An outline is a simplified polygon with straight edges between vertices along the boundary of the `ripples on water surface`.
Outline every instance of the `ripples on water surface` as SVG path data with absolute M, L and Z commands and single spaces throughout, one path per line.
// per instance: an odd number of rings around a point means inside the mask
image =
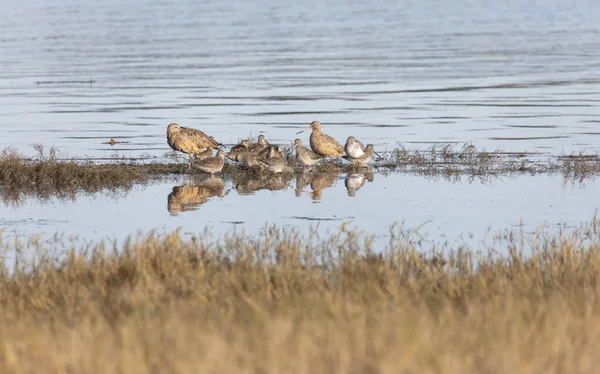
M 97 157 L 150 155 L 160 157 L 170 150 L 165 141 L 165 126 L 171 122 L 200 128 L 225 144 L 263 131 L 271 141 L 290 144 L 296 131 L 318 118 L 326 132 L 343 142 L 350 133 L 382 150 L 402 141 L 409 148 L 425 147 L 436 142 L 473 142 L 478 148 L 555 153 L 599 149 L 600 53 L 600 2 L 589 0 L 555 1 L 381 1 L 376 4 L 341 1 L 256 1 L 252 2 L 196 1 L 60 1 L 4 0 L 0 9 L 3 21 L 0 25 L 0 149 L 10 145 L 32 155 L 31 142 L 57 146 L 68 155 Z M 320 205 L 305 204 L 291 193 L 276 199 L 237 196 L 210 199 L 198 213 L 183 213 L 179 219 L 167 220 L 169 226 L 241 221 L 254 224 L 265 220 L 236 217 L 242 203 L 250 214 L 262 215 L 266 208 L 284 210 L 274 216 L 296 223 L 295 217 L 320 217 L 355 218 L 379 233 L 387 221 L 411 217 L 415 222 L 428 219 L 435 209 L 443 218 L 436 225 L 455 225 L 467 229 L 489 223 L 469 217 L 469 205 L 505 216 L 511 225 L 520 217 L 533 213 L 539 224 L 553 195 L 533 194 L 539 205 L 527 213 L 506 210 L 507 204 L 479 205 L 474 199 L 497 202 L 546 183 L 541 177 L 534 183 L 527 178 L 506 182 L 513 190 L 503 192 L 502 187 L 476 187 L 488 195 L 472 195 L 459 205 L 451 206 L 470 186 L 435 185 L 417 178 L 391 177 L 396 185 L 373 182 L 353 199 L 332 190 Z M 11 210 L 11 215 L 41 214 L 52 217 L 49 209 L 61 214 L 69 228 L 81 233 L 110 232 L 135 221 L 141 205 L 149 210 L 138 227 L 156 226 L 167 214 L 162 204 L 147 204 L 148 199 L 165 199 L 173 186 L 167 184 L 148 187 L 115 205 L 80 198 L 76 205 L 57 205 L 44 210 Z M 583 194 L 559 212 L 582 214 Z M 119 218 L 112 222 L 92 222 L 91 210 L 105 219 L 116 211 Z M 390 208 L 386 216 L 371 219 L 376 203 Z M 396 202 L 389 204 L 379 195 L 384 189 L 398 188 L 387 197 Z M 421 195 L 427 191 L 446 197 L 442 201 Z M 101 144 L 111 138 L 126 142 L 112 146 Z M 420 196 L 429 209 L 415 203 L 415 193 Z
M 554 1 L 383 1 L 376 4 L 340 1 L 256 1 L 252 2 L 194 1 L 60 1 L 6 0 L 0 10 L 4 14 L 0 29 L 0 146 L 14 146 L 30 153 L 32 141 L 57 146 L 70 155 L 100 157 L 113 154 L 162 156 L 166 152 L 165 127 L 171 121 L 198 127 L 228 144 L 263 131 L 274 141 L 292 142 L 295 130 L 319 118 L 329 133 L 342 141 L 351 133 L 382 147 L 401 141 L 414 148 L 433 142 L 472 142 L 479 148 L 558 153 L 587 148 L 596 149 L 599 141 L 598 118 L 600 51 L 600 3 L 590 0 Z M 100 144 L 111 137 L 132 143 L 110 146 Z M 93 80 L 92 84 L 67 82 Z

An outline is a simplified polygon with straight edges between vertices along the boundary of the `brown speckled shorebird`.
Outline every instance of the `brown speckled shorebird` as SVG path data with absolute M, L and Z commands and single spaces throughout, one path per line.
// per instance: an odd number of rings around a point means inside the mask
M 249 152 L 249 142 L 246 140 L 242 140 L 240 143 L 231 148 L 231 149 L 226 155 L 227 158 L 233 161 L 240 161 L 239 157 Z
M 259 152 L 265 149 L 269 144 L 266 140 L 264 135 L 260 134 L 258 138 L 258 142 L 256 143 L 250 143 L 248 146 L 248 150 L 251 152 Z
M 315 165 L 318 161 L 322 159 L 322 158 L 311 150 L 307 148 L 302 145 L 302 141 L 299 139 L 295 139 L 293 146 L 296 150 L 296 162 L 303 166 L 311 166 Z
M 222 144 L 218 142 L 212 137 L 210 137 L 201 131 L 196 129 L 183 127 L 175 123 L 170 123 L 167 128 L 167 142 L 173 150 L 182 152 L 189 155 L 189 161 L 191 165 L 193 155 L 206 152 L 207 150 L 218 149 Z
M 286 161 L 281 157 L 275 147 L 271 147 L 267 155 L 266 159 L 259 159 L 258 162 L 260 165 L 268 171 L 274 173 L 292 173 L 293 169 L 287 165 Z
M 197 161 L 192 164 L 192 168 L 206 173 L 212 174 L 220 172 L 224 166 L 225 153 L 221 150 L 219 150 L 215 157 L 209 157 L 205 159 Z
M 283 158 L 283 149 L 282 149 L 277 145 L 269 145 L 264 149 L 262 150 L 257 154 L 259 158 L 265 159 L 269 157 L 269 155 L 271 155 L 270 157 L 276 157 Z
M 308 128 L 297 133 L 298 134 L 308 130 L 312 129 L 310 137 L 310 145 L 313 152 L 320 156 L 325 157 L 337 157 L 345 155 L 344 149 L 334 138 L 321 132 L 321 123 L 318 121 L 313 121 Z

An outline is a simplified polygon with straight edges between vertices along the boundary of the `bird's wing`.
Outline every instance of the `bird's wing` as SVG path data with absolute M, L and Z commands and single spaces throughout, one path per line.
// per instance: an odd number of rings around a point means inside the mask
M 367 150 L 363 143 L 357 140 L 355 140 L 356 142 L 359 146 L 363 152 L 366 152 Z
M 322 134 L 321 136 L 325 139 L 328 147 L 334 149 L 337 153 L 342 154 L 346 153 L 345 152 L 343 146 L 340 145 L 339 142 L 332 137 L 326 134 Z
M 200 130 L 192 128 L 182 127 L 180 130 L 180 135 L 196 142 L 201 142 L 213 148 L 217 148 L 222 143 L 217 142 L 213 137 L 210 137 Z
M 322 157 L 318 155 L 310 149 L 306 148 L 305 147 L 305 151 L 309 157 L 310 158 L 314 160 L 318 160 L 322 158 Z

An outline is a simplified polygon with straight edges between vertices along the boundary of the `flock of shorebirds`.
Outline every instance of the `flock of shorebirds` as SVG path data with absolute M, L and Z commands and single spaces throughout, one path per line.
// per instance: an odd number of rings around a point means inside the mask
M 269 144 L 263 135 L 259 136 L 256 143 L 243 140 L 226 152 L 220 149 L 223 145 L 212 137 L 197 129 L 180 126 L 174 122 L 167 126 L 167 142 L 173 150 L 188 154 L 190 166 L 197 170 L 210 174 L 219 173 L 225 165 L 225 158 L 242 164 L 252 168 L 258 168 L 273 173 L 280 173 L 293 172 L 293 168 L 288 165 L 283 155 L 283 150 L 280 146 Z M 365 146 L 353 136 L 348 137 L 344 146 L 339 143 L 332 137 L 321 132 L 321 122 L 313 121 L 309 127 L 297 133 L 298 134 L 308 130 L 312 130 L 310 137 L 310 149 L 304 146 L 299 138 L 294 140 L 293 147 L 296 153 L 295 162 L 302 167 L 310 167 L 327 158 L 334 158 L 341 157 L 351 161 L 355 166 L 368 164 L 375 155 L 380 156 L 375 152 L 372 143 Z M 214 150 L 217 150 L 216 155 L 212 155 Z

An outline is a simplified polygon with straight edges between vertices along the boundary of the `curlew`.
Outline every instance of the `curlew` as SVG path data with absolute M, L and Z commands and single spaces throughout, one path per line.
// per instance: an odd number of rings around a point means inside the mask
M 345 155 L 344 149 L 334 138 L 321 132 L 321 123 L 318 121 L 313 121 L 309 127 L 297 133 L 298 134 L 308 130 L 312 129 L 310 137 L 310 146 L 314 153 L 320 156 L 325 157 L 337 157 Z
M 219 150 L 215 157 L 209 157 L 202 160 L 197 161 L 192 164 L 193 169 L 196 169 L 206 173 L 212 174 L 220 172 L 224 166 L 225 153 L 221 150 Z
M 299 139 L 295 139 L 293 146 L 296 150 L 296 162 L 303 166 L 311 166 L 315 165 L 318 161 L 322 159 L 322 158 L 311 150 L 307 148 L 302 145 L 302 141 Z
M 182 152 L 189 155 L 189 161 L 191 166 L 193 154 L 205 153 L 208 150 L 218 149 L 222 144 L 218 142 L 212 137 L 207 136 L 204 132 L 196 129 L 183 127 L 175 123 L 170 123 L 167 128 L 167 142 L 173 150 Z

